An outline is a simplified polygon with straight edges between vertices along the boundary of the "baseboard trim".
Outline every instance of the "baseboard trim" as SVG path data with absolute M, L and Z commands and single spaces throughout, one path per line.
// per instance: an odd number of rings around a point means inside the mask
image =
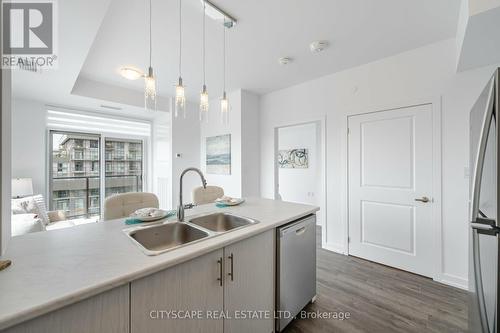
M 434 280 L 441 283 L 458 288 L 464 290 L 468 291 L 469 290 L 468 279 L 466 279 L 449 274 L 446 273 L 442 273 L 440 277 L 435 279 Z
M 341 254 L 347 255 L 344 250 L 344 246 L 339 244 L 327 243 L 323 243 L 322 246 L 322 248 L 328 251 L 329 251 Z

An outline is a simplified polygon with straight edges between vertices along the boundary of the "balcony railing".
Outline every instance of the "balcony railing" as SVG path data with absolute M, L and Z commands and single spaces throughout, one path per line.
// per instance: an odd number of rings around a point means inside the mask
M 91 205 L 91 199 L 96 197 L 96 189 L 100 190 L 100 176 L 72 176 L 70 177 L 53 177 L 51 187 L 51 205 L 50 209 L 57 209 L 55 202 L 65 200 L 69 202 L 66 211 L 68 219 L 85 217 L 89 218 L 100 214 L 100 207 Z M 142 191 L 142 175 L 137 175 L 128 174 L 124 175 L 106 175 L 105 180 L 105 197 L 115 193 L 132 192 L 138 192 Z M 67 191 L 67 196 L 56 197 L 56 191 Z M 84 207 L 75 207 L 75 203 L 84 198 Z M 109 191 L 107 190 L 120 188 L 123 190 L 115 191 Z M 81 193 L 70 193 L 77 191 Z

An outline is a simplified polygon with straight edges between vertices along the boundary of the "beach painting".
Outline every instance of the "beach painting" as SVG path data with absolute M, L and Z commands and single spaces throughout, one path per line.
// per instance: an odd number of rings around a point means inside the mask
M 304 169 L 309 167 L 309 156 L 308 149 L 289 149 L 287 150 L 279 150 L 278 155 L 278 162 L 279 168 L 287 168 L 300 169 Z
M 209 137 L 206 138 L 206 174 L 231 175 L 231 134 L 226 134 L 228 135 L 224 135 Z

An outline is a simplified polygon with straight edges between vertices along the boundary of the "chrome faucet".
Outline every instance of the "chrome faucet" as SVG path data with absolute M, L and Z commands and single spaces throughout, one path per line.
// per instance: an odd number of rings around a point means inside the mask
M 183 194 L 183 177 L 187 172 L 192 171 L 193 171 L 199 174 L 201 178 L 203 187 L 206 188 L 207 184 L 207 182 L 203 174 L 199 169 L 195 168 L 187 168 L 181 173 L 180 177 L 179 198 L 179 203 L 177 211 L 177 218 L 179 222 L 183 222 L 184 220 L 184 215 Z

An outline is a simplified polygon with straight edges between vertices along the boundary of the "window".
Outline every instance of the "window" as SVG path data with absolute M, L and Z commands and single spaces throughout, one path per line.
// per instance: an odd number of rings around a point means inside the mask
M 56 203 L 55 208 L 56 210 L 67 211 L 69 206 L 69 200 L 65 199 L 66 200 L 57 200 Z
M 79 161 L 74 163 L 74 170 L 78 172 L 82 172 L 84 171 L 83 168 L 83 162 Z
M 106 162 L 106 173 L 105 184 L 106 188 L 105 193 L 106 197 L 113 194 L 121 193 L 142 191 L 143 183 L 142 158 L 143 144 L 141 141 L 133 140 L 123 140 L 105 139 L 105 145 L 108 151 L 109 147 L 113 147 L 113 161 Z M 131 159 L 135 162 L 130 162 Z
M 137 171 L 141 171 L 141 163 L 139 162 L 135 162 L 136 161 L 132 162 L 129 162 L 129 172 L 131 172 L 132 173 Z
M 74 150 L 73 155 L 73 159 L 76 160 L 82 160 L 84 156 L 84 154 L 82 150 Z
M 54 197 L 57 198 L 65 198 L 69 197 L 69 191 L 67 190 L 58 190 L 60 191 L 55 191 L 54 193 Z
M 95 161 L 99 160 L 99 152 L 100 151 L 96 150 L 93 149 L 89 151 L 89 159 L 93 161 Z
M 68 218 L 88 218 L 101 215 L 101 198 L 117 193 L 138 192 L 143 191 L 143 173 L 142 162 L 143 142 L 138 140 L 129 140 L 105 138 L 98 134 L 86 134 L 58 131 L 50 131 L 51 151 L 49 155 L 51 166 L 49 189 L 51 195 L 49 209 L 54 210 L 65 210 Z M 100 173 L 101 169 L 105 170 L 106 177 L 104 182 L 105 186 L 101 188 Z M 104 153 L 105 159 L 101 161 L 101 144 L 105 149 Z
M 125 169 L 125 166 L 123 162 L 119 162 L 118 164 L 117 162 L 117 166 L 116 171 L 119 173 L 124 173 Z

